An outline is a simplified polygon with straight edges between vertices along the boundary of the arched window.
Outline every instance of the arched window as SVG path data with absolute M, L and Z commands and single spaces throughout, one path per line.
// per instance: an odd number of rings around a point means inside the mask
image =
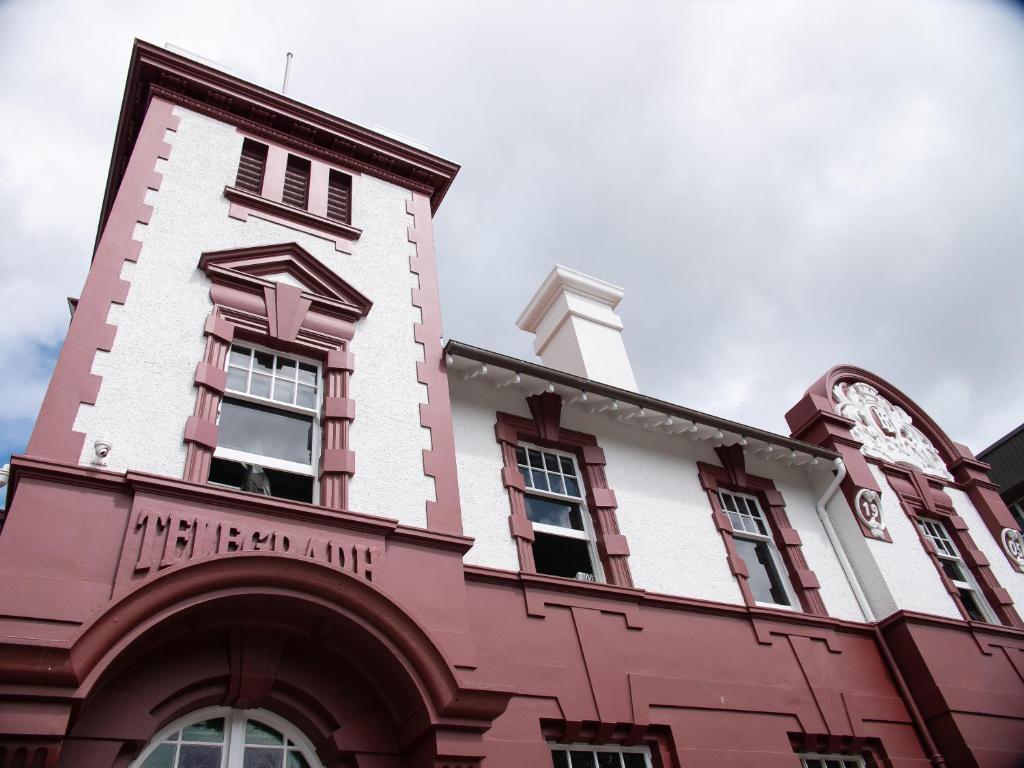
M 264 710 L 242 710 L 217 707 L 198 711 L 178 720 L 160 732 L 133 763 L 132 768 L 320 768 L 312 747 L 306 738 L 285 720 Z

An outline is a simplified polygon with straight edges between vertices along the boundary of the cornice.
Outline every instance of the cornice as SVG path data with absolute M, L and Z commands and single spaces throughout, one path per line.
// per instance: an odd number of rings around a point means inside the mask
M 322 158 L 326 161 L 366 173 L 429 196 L 432 212 L 436 211 L 459 169 L 457 164 L 337 117 L 188 58 L 137 39 L 132 52 L 99 222 L 99 233 L 103 230 L 150 100 L 154 96 L 212 117 L 283 145 Z

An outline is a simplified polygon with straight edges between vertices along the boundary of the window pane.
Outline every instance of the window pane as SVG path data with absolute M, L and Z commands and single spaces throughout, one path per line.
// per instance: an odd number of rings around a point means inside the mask
M 296 403 L 299 406 L 316 409 L 316 388 L 304 385 L 299 385 L 298 390 L 298 395 Z
M 220 768 L 222 747 L 218 746 L 183 744 L 180 748 L 178 763 L 179 768 Z
M 230 351 L 230 364 L 233 365 L 248 369 L 250 364 L 251 350 L 247 348 L 233 345 Z
M 253 370 L 269 375 L 273 373 L 273 355 L 269 353 L 259 351 L 255 351 Z
M 254 372 L 251 377 L 250 392 L 252 395 L 269 398 L 271 393 L 271 379 L 269 376 L 258 374 Z
M 955 581 L 966 582 L 967 580 L 958 562 L 940 558 L 939 562 L 944 571 L 949 578 Z
M 568 755 L 565 751 L 560 750 L 552 751 L 552 760 L 553 768 L 569 768 Z
M 299 367 L 298 380 L 300 383 L 310 385 L 315 387 L 317 383 L 317 367 L 304 363 L 299 363 Z
M 548 477 L 551 492 L 561 494 L 565 494 L 565 489 L 561 475 L 555 474 L 549 474 Z
M 727 511 L 735 512 L 736 510 L 735 500 L 733 496 L 729 494 L 721 494 L 721 498 L 725 507 Z
M 182 733 L 182 739 L 185 741 L 195 741 L 222 744 L 224 735 L 224 722 L 223 718 L 218 718 L 197 723 L 185 728 Z
M 618 752 L 597 752 L 597 760 L 598 768 L 622 768 L 621 759 Z
M 569 458 L 565 457 L 561 457 L 561 468 L 563 473 L 568 476 L 575 476 L 575 470 L 572 462 Z
M 282 357 L 277 357 L 277 377 L 292 381 L 296 380 L 296 369 L 297 365 L 296 361 Z
M 309 768 L 309 764 L 299 751 L 289 751 L 286 760 L 286 768 Z
M 152 752 L 142 764 L 141 768 L 174 768 L 175 753 L 176 745 L 168 744 L 161 744 Z
M 244 752 L 243 763 L 243 768 L 282 768 L 283 764 L 284 751 L 280 749 L 276 749 L 255 747 L 246 747 Z
M 308 416 L 281 412 L 268 407 L 226 399 L 222 403 L 218 431 L 218 446 L 241 450 L 254 454 L 307 464 L 311 463 L 313 419 Z
M 283 735 L 271 727 L 254 720 L 248 720 L 246 723 L 245 743 L 252 745 L 284 745 Z
M 570 578 L 578 578 L 582 576 L 584 580 L 593 580 L 594 572 L 588 542 L 537 532 L 532 546 L 537 573 Z
M 541 453 L 537 450 L 533 449 L 528 450 L 529 461 L 530 465 L 537 468 L 543 468 L 543 462 Z
M 756 542 L 741 538 L 735 538 L 736 549 L 746 564 L 749 573 L 748 584 L 756 602 L 790 605 L 790 602 L 775 567 L 768 544 L 764 542 Z
M 577 530 L 584 530 L 580 510 L 577 504 L 564 502 L 527 495 L 525 498 L 527 517 L 533 522 L 552 525 Z
M 594 753 L 589 751 L 572 750 L 571 752 L 572 768 L 595 768 Z
M 628 752 L 623 754 L 623 757 L 625 768 L 647 768 L 647 764 L 644 754 Z
M 525 448 L 521 447 L 517 447 L 516 450 L 517 463 L 521 465 L 527 465 L 527 457 Z
M 229 367 L 227 379 L 227 389 L 242 392 L 247 392 L 248 376 L 248 371 L 234 367 Z
M 544 455 L 546 469 L 551 472 L 559 472 L 560 467 L 558 457 L 553 454 L 548 453 Z
M 958 592 L 966 612 L 972 620 L 986 623 L 987 619 L 981 608 L 976 593 L 972 590 L 960 588 Z
M 294 382 L 276 379 L 274 383 L 274 394 L 273 399 L 277 401 L 292 404 L 295 399 L 295 386 Z
M 577 480 L 573 475 L 565 478 L 566 489 L 566 494 L 575 497 L 581 497 L 580 489 Z

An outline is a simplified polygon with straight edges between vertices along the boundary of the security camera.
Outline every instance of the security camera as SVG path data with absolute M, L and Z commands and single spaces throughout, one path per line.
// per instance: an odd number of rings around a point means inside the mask
M 95 458 L 92 463 L 93 465 L 102 467 L 107 465 L 107 457 L 112 449 L 111 443 L 105 440 L 99 439 L 94 441 Z

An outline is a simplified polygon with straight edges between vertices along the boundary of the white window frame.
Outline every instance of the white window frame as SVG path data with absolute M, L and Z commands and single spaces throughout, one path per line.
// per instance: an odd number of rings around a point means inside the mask
M 817 766 L 808 766 L 808 760 L 838 762 L 841 768 L 864 768 L 864 761 L 860 756 L 831 754 L 808 753 L 800 754 L 801 768 L 817 768 Z
M 278 357 L 316 367 L 317 373 L 316 400 L 318 404 L 316 409 L 282 402 L 273 399 L 225 388 L 218 410 L 217 419 L 218 425 L 220 420 L 220 410 L 226 398 L 268 407 L 284 412 L 313 417 L 312 432 L 311 460 L 309 465 L 220 446 L 214 448 L 213 457 L 258 465 L 262 467 L 310 477 L 313 479 L 313 502 L 318 498 L 319 486 L 318 468 L 322 441 L 320 405 L 323 399 L 324 378 L 323 367 L 319 361 L 299 355 L 285 354 L 264 346 L 242 341 L 236 345 Z M 225 359 L 224 369 L 227 374 L 230 364 L 231 348 L 237 344 L 232 341 Z M 251 381 L 251 362 L 249 375 Z
M 583 743 L 577 743 L 567 744 L 549 741 L 548 745 L 551 751 L 563 751 L 567 752 L 576 751 L 587 751 L 595 753 L 629 753 L 642 754 L 647 768 L 653 768 L 652 759 L 650 749 L 646 746 L 602 745 L 598 745 Z M 597 762 L 597 758 L 595 754 L 595 766 Z M 570 756 L 570 768 L 572 767 Z
M 269 711 L 261 709 L 234 709 L 226 707 L 207 707 L 190 713 L 176 720 L 157 733 L 131 764 L 130 768 L 140 768 L 149 756 L 174 733 L 196 723 L 215 718 L 225 718 L 225 738 L 221 758 L 220 768 L 241 768 L 245 747 L 245 724 L 248 719 L 256 720 L 277 730 L 287 739 L 294 743 L 311 768 L 322 768 L 322 764 L 317 757 L 315 749 L 310 741 L 299 729 L 283 718 Z
M 964 560 L 942 521 L 932 518 L 921 517 L 919 522 L 920 528 L 924 536 L 932 545 L 939 559 L 955 563 L 966 577 L 966 581 L 953 579 L 949 574 L 942 570 L 956 588 L 970 591 L 973 595 L 986 623 L 997 625 L 1000 624 L 972 572 Z M 936 535 L 929 529 L 929 525 L 935 528 L 940 532 Z
M 770 533 L 763 535 L 737 529 L 730 518 L 730 526 L 734 537 L 767 544 L 773 566 L 786 594 L 790 601 L 789 605 L 778 603 L 755 600 L 755 605 L 760 606 L 795 611 L 802 611 L 801 604 L 790 580 L 788 570 L 775 541 L 771 533 L 771 526 L 758 498 L 750 494 L 728 490 L 718 489 L 718 496 L 722 514 L 729 518 L 729 512 L 724 499 L 725 494 L 752 502 L 764 527 Z
M 584 530 L 580 531 L 560 526 L 530 521 L 534 531 L 547 534 L 586 542 L 594 573 L 595 583 L 605 583 L 605 576 L 596 543 L 596 532 L 585 500 L 586 487 L 575 455 L 569 452 L 540 446 L 531 443 L 519 442 L 516 447 L 527 451 L 534 450 L 570 460 L 580 492 L 579 496 L 535 489 L 529 486 L 524 475 L 524 495 L 560 501 L 567 501 L 578 505 Z M 517 471 L 519 466 L 517 457 Z

